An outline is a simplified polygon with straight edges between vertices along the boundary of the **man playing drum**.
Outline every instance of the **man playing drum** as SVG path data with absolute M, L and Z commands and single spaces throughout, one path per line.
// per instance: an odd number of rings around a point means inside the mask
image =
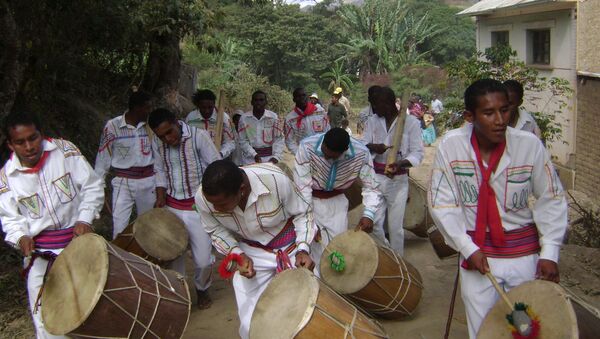
M 139 91 L 131 94 L 129 101 L 129 109 L 123 114 L 108 121 L 103 130 L 95 164 L 95 172 L 101 177 L 103 181 L 109 171 L 113 172 L 115 176 L 111 183 L 112 191 L 113 239 L 125 229 L 129 222 L 133 206 L 135 203 L 137 216 L 151 209 L 155 202 L 155 183 L 153 166 L 154 162 L 151 147 L 151 140 L 146 122 L 152 107 L 152 97 L 147 92 Z
M 259 90 L 253 93 L 251 103 L 254 109 L 241 116 L 238 130 L 243 156 L 243 164 L 250 164 L 270 161 L 277 164 L 282 158 L 285 146 L 283 129 L 278 115 L 274 112 L 265 109 L 267 102 L 267 96 L 265 92 Z
M 275 166 L 270 164 L 256 164 L 240 168 L 228 160 L 221 160 L 213 163 L 207 168 L 202 179 L 202 185 L 195 197 L 196 205 L 201 217 L 202 226 L 211 236 L 214 247 L 223 255 L 236 254 L 241 256 L 245 268 L 234 275 L 233 282 L 240 321 L 240 338 L 247 339 L 253 311 L 260 296 L 276 273 L 294 266 L 312 269 L 314 265 L 310 257 L 310 246 L 316 232 L 311 205 L 304 199 L 291 180 Z
M 491 282 L 484 274 L 489 271 L 506 291 L 524 282 L 537 279 L 559 282 L 558 260 L 559 252 L 567 225 L 567 206 L 563 190 L 547 151 L 537 137 L 533 134 L 508 127 L 510 116 L 508 96 L 505 87 L 496 80 L 485 79 L 474 82 L 464 93 L 465 117 L 470 123 L 461 128 L 448 132 L 439 145 L 433 168 L 428 197 L 431 214 L 447 243 L 461 254 L 462 262 L 460 270 L 461 292 L 466 311 L 470 338 L 475 338 L 482 321 L 499 297 Z M 537 199 L 531 209 L 529 203 L 530 193 Z
M 306 138 L 301 142 L 295 158 L 294 180 L 305 200 L 312 205 L 316 223 L 320 230 L 321 240 L 313 243 L 313 259 L 318 265 L 322 252 L 332 238 L 346 230 L 348 226 L 348 200 L 343 192 L 359 178 L 362 183 L 362 192 L 364 208 L 362 217 L 356 227 L 370 233 L 373 229 L 373 222 L 377 208 L 381 203 L 381 193 L 378 189 L 378 184 L 375 179 L 375 174 L 369 150 L 359 141 L 350 137 L 343 128 L 333 128 L 326 133 L 314 135 Z
M 374 91 L 371 103 L 374 114 L 367 120 L 362 140 L 374 156 L 373 162 L 377 180 L 384 199 L 384 208 L 377 208 L 375 227 L 376 234 L 382 234 L 387 209 L 388 229 L 391 247 L 402 256 L 404 248 L 404 233 L 403 222 L 409 187 L 408 176 L 408 168 L 420 165 L 424 155 L 420 124 L 414 116 L 406 116 L 396 163 L 392 165 L 393 174 L 385 175 L 387 157 L 393 142 L 398 120 L 398 109 L 396 105 L 396 97 L 393 91 L 387 86 Z
M 287 147 L 292 154 L 296 153 L 300 141 L 306 137 L 319 133 L 326 132 L 330 127 L 328 119 L 326 114 L 322 107 L 314 105 L 307 97 L 304 88 L 296 88 L 293 92 L 293 98 L 295 105 L 294 109 L 286 116 L 285 127 L 285 140 Z
M 166 207 L 183 221 L 189 234 L 189 240 L 195 265 L 195 273 L 194 280 L 198 298 L 198 307 L 202 309 L 209 308 L 212 303 L 207 291 L 212 281 L 211 276 L 214 259 L 211 253 L 211 241 L 207 233 L 199 226 L 200 222 L 199 215 L 193 210 L 194 200 L 194 195 L 201 183 L 203 174 L 208 165 L 214 161 L 220 159 L 220 156 L 206 131 L 190 126 L 182 121 L 178 121 L 173 113 L 165 109 L 157 109 L 150 114 L 148 123 L 156 135 L 153 142 L 153 149 L 155 160 L 157 207 Z M 171 264 L 173 269 L 185 276 L 185 254 Z
M 186 118 L 186 123 L 196 128 L 204 130 L 208 132 L 213 142 L 216 140 L 218 113 L 215 107 L 216 99 L 216 95 L 211 91 L 207 89 L 199 90 L 193 95 L 192 100 L 197 109 L 189 113 Z M 233 127 L 228 114 L 227 115 L 224 111 L 220 153 L 222 158 L 227 158 L 236 150 L 236 144 L 235 135 L 232 129 Z
M 7 242 L 21 250 L 25 257 L 29 302 L 36 332 L 38 338 L 59 338 L 46 332 L 41 316 L 41 310 L 37 302 L 49 262 L 53 260 L 69 243 L 73 237 L 93 231 L 91 224 L 94 219 L 98 218 L 104 197 L 103 185 L 100 178 L 85 159 L 76 146 L 65 140 L 44 138 L 39 124 L 33 116 L 21 113 L 8 115 L 5 125 L 8 146 L 13 153 L 0 172 L 0 217 Z

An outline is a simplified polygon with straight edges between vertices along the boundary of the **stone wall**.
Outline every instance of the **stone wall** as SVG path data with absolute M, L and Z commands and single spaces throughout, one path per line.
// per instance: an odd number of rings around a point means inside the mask
M 591 77 L 579 77 L 577 88 L 577 127 L 576 166 L 575 189 L 585 193 L 592 199 L 596 201 L 600 201 L 600 100 L 600 79 Z

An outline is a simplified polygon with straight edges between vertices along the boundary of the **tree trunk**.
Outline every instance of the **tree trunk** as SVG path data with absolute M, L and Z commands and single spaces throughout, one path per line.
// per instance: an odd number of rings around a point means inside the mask
M 19 36 L 19 31 L 9 4 L 5 1 L 1 1 L 0 4 L 0 39 L 0 119 L 2 119 L 11 112 L 20 87 L 23 80 L 23 71 L 27 65 L 22 61 L 26 59 L 23 54 L 23 50 Z

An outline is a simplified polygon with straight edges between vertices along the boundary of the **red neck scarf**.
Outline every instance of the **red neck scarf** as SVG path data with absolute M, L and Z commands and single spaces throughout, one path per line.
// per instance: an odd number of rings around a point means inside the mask
M 23 170 L 21 171 L 28 174 L 37 173 L 44 165 L 50 153 L 49 151 L 44 151 L 41 157 L 37 163 L 34 167 Z
M 482 176 L 482 180 L 479 192 L 476 219 L 475 237 L 474 241 L 480 248 L 484 245 L 486 234 L 486 228 L 489 227 L 492 244 L 495 246 L 501 246 L 505 244 L 502 222 L 497 206 L 495 193 L 489 182 L 491 175 L 495 170 L 505 150 L 506 142 L 504 141 L 498 144 L 492 152 L 487 168 L 484 167 L 477 139 L 474 130 L 470 140 L 476 155 L 477 160 Z
M 297 120 L 297 128 L 300 128 L 302 120 L 303 119 L 308 116 L 312 115 L 317 109 L 317 107 L 309 101 L 306 106 L 304 111 L 302 111 L 299 107 L 295 106 L 294 110 L 297 114 L 299 117 Z

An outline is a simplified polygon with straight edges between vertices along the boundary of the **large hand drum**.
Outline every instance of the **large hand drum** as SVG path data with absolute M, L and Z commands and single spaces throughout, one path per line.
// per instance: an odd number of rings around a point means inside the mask
M 304 339 L 325 338 L 332 339 L 353 338 L 360 339 L 388 338 L 381 325 L 364 314 L 354 306 L 329 288 L 309 271 L 305 269 L 291 269 L 278 274 L 269 284 L 259 299 L 253 314 L 250 329 L 250 339 Z
M 320 260 L 320 268 L 321 278 L 337 292 L 347 296 L 369 312 L 384 318 L 395 319 L 412 314 L 420 301 L 423 287 L 421 276 L 417 270 L 409 263 L 404 260 L 390 248 L 379 245 L 365 232 L 351 230 L 334 237 L 326 248 Z M 331 256 L 337 253 L 342 255 L 346 266 L 338 272 L 332 265 Z
M 113 240 L 113 244 L 127 251 L 135 254 L 145 259 L 157 264 L 162 264 L 173 260 L 180 256 L 187 249 L 189 238 L 188 233 L 183 222 L 173 213 L 165 208 L 154 208 L 140 216 Z
M 409 187 L 408 200 L 406 205 L 403 223 L 403 228 L 408 230 L 420 237 L 427 237 L 427 231 L 429 224 L 432 224 L 433 222 L 427 207 L 427 190 L 414 179 L 409 177 Z
M 530 306 L 533 312 L 539 317 L 540 325 L 540 338 L 549 339 L 597 338 L 600 333 L 598 325 L 598 319 L 596 319 L 596 334 L 589 333 L 584 335 L 578 331 L 577 317 L 568 295 L 562 287 L 555 283 L 539 280 L 534 280 L 520 285 L 510 290 L 507 295 L 512 302 L 522 302 Z M 505 303 L 500 299 L 485 317 L 477 335 L 477 339 L 513 339 L 512 335 L 507 327 L 506 314 L 510 313 Z
M 171 271 L 166 271 L 155 265 L 106 242 L 102 237 L 94 234 L 87 234 L 74 239 L 56 259 L 49 273 L 42 296 L 42 316 L 46 329 L 53 334 L 85 337 L 106 338 L 180 338 L 186 328 L 190 312 L 190 295 L 184 278 Z

